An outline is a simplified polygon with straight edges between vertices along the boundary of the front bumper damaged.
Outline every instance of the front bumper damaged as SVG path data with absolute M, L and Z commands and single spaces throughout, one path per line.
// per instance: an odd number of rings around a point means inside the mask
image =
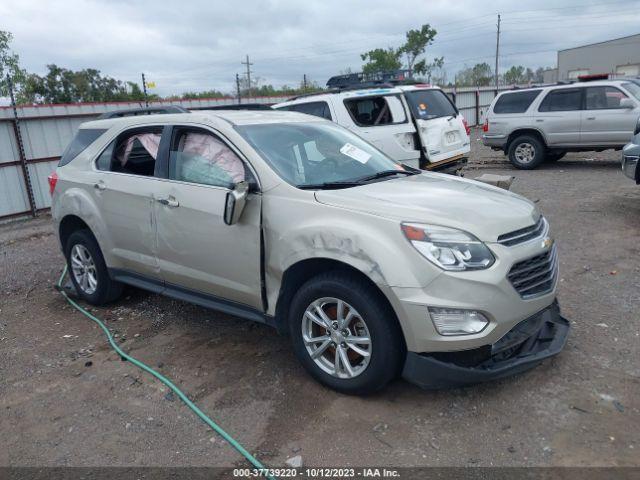
M 403 371 L 403 378 L 425 389 L 437 389 L 457 387 L 504 378 L 533 368 L 545 359 L 558 354 L 564 348 L 570 329 L 569 321 L 561 316 L 558 303 L 554 301 L 552 305 L 519 323 L 495 343 L 470 350 L 451 352 L 442 352 L 426 354 L 408 352 Z

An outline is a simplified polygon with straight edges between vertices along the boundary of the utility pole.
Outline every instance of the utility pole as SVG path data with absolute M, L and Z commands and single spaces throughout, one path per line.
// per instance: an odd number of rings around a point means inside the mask
M 499 57 L 500 35 L 501 17 L 498 13 L 497 32 L 496 46 L 495 67 L 495 84 L 496 96 L 499 88 L 499 75 L 498 71 L 499 65 Z
M 240 80 L 239 75 L 240 74 L 236 73 L 236 83 L 237 97 L 237 101 L 239 105 L 241 103 L 241 99 Z
M 145 105 L 147 109 L 149 106 L 147 94 L 147 88 L 146 84 L 145 75 L 144 73 L 141 74 L 142 78 L 142 81 L 144 97 Z
M 246 65 L 246 70 L 248 89 L 248 97 L 251 97 L 251 72 L 250 68 L 253 64 L 254 63 L 250 63 L 248 54 L 247 56 L 246 54 L 246 61 L 242 62 L 241 63 L 241 64 Z
M 303 90 L 305 94 L 307 91 L 307 78 L 306 74 L 303 74 Z

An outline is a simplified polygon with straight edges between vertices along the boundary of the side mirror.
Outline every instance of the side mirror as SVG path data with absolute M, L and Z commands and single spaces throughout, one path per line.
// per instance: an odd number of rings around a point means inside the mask
M 230 225 L 237 223 L 239 220 L 245 207 L 249 190 L 249 186 L 247 182 L 243 181 L 236 184 L 233 189 L 227 193 L 226 198 L 224 212 L 223 216 L 225 224 Z
M 629 98 L 623 98 L 620 100 L 619 107 L 622 108 L 627 109 L 631 109 L 635 108 L 635 103 Z

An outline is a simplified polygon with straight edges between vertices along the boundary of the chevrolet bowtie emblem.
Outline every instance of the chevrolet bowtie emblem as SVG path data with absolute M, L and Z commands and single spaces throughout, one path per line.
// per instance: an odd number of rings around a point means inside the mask
M 546 237 L 547 238 L 543 239 L 541 246 L 543 248 L 550 248 L 553 244 L 553 239 Z

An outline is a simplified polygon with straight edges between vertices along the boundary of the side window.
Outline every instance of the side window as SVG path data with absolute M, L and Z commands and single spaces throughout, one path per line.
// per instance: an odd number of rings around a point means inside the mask
M 294 111 L 307 114 L 312 115 L 330 120 L 332 120 L 329 105 L 324 100 L 319 102 L 312 102 L 293 105 L 284 108 L 285 110 Z
M 539 94 L 540 94 L 541 90 L 530 90 L 521 92 L 507 93 L 503 94 L 497 101 L 492 111 L 497 114 L 520 113 L 524 113 Z
M 122 134 L 105 149 L 96 161 L 96 166 L 99 170 L 125 173 L 143 176 L 154 176 L 155 165 L 162 133 L 162 129 L 158 127 L 146 129 L 136 129 L 129 133 Z
M 372 97 L 345 99 L 344 103 L 353 121 L 360 126 L 379 126 L 406 122 L 406 114 L 403 105 L 397 96 L 380 96 L 378 97 Z
M 616 109 L 620 108 L 620 102 L 622 99 L 627 97 L 623 92 L 614 87 L 608 86 L 599 86 L 597 87 L 590 87 L 586 88 L 586 94 L 585 105 L 587 110 L 610 109 Z
M 67 147 L 63 153 L 58 164 L 59 167 L 63 166 L 71 162 L 75 158 L 106 131 L 106 129 L 79 129 L 71 143 Z
M 169 178 L 199 184 L 232 188 L 235 183 L 245 180 L 246 176 L 244 164 L 234 151 L 218 138 L 212 134 L 203 130 L 187 129 L 176 129 L 173 137 L 169 159 Z
M 582 98 L 582 89 L 559 89 L 550 91 L 539 106 L 539 112 L 570 111 L 581 110 Z

